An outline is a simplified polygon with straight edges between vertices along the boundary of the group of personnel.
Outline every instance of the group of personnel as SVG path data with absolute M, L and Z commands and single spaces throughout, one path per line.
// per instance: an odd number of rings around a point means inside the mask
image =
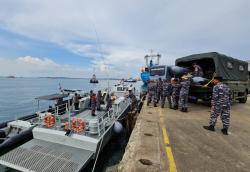
M 100 111 L 101 109 L 101 104 L 104 104 L 104 98 L 100 89 L 97 93 L 97 94 L 92 91 L 94 90 L 91 90 L 89 94 L 90 98 L 89 107 L 91 110 L 91 114 L 92 116 L 96 116 L 95 112 L 97 111 L 95 110 Z M 111 107 L 112 109 L 112 99 L 115 99 L 111 97 L 114 95 L 110 94 L 112 95 L 107 94 L 106 99 L 106 109 L 105 109 L 106 111 L 110 110 Z M 74 98 L 73 96 L 74 107 L 76 111 L 80 109 L 79 108 L 80 98 L 81 98 L 79 94 L 75 93 Z
M 165 102 L 167 98 L 169 104 L 169 108 L 175 110 L 180 109 L 180 111 L 184 112 L 188 112 L 188 99 L 189 89 L 192 79 L 189 75 L 185 75 L 180 78 L 182 79 L 174 78 L 170 79 L 172 80 L 166 80 L 168 79 L 162 80 L 160 77 L 158 81 L 156 81 L 150 80 L 148 84 L 148 94 L 147 105 L 149 105 L 153 100 L 153 104 L 155 108 L 159 102 L 161 103 L 161 107 L 164 108 Z
M 103 95 L 100 89 L 97 93 L 97 94 L 92 91 L 94 90 L 91 90 L 89 94 L 90 98 L 89 107 L 91 110 L 91 114 L 92 116 L 96 116 L 95 112 L 98 111 L 104 110 L 109 111 L 112 107 L 112 103 L 116 98 L 116 97 L 113 91 L 110 95 L 109 93 L 105 94 L 106 95 L 106 99 Z M 135 95 L 133 94 L 132 90 L 128 90 L 128 94 L 125 96 L 131 100 L 131 110 L 135 108 L 136 108 L 137 104 L 137 100 Z M 81 98 L 79 94 L 75 93 L 73 100 L 74 103 L 74 107 L 76 111 L 80 109 L 79 108 L 80 98 Z M 105 104 L 105 109 L 101 109 L 101 104 Z
M 203 70 L 198 64 L 194 63 L 193 65 L 194 69 L 192 75 L 184 75 L 180 78 L 173 78 L 170 80 L 166 80 L 168 79 L 163 80 L 160 78 L 156 81 L 150 80 L 148 84 L 148 88 L 147 107 L 152 101 L 155 108 L 157 107 L 157 103 L 161 102 L 160 103 L 162 108 L 164 108 L 165 102 L 167 98 L 169 104 L 169 108 L 175 110 L 179 109 L 182 112 L 188 112 L 188 101 L 189 89 L 192 81 L 192 77 L 203 77 Z M 230 120 L 231 96 L 230 89 L 227 85 L 222 82 L 223 78 L 220 76 L 215 76 L 212 81 L 213 85 L 214 83 L 211 104 L 211 110 L 209 122 L 209 126 L 203 126 L 204 129 L 211 131 L 215 131 L 215 127 L 217 120 L 218 116 L 220 116 L 223 124 L 223 127 L 221 131 L 224 135 L 228 135 L 228 129 L 230 125 Z

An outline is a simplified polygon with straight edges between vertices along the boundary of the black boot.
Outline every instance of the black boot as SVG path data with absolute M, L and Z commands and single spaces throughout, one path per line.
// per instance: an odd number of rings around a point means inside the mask
M 228 135 L 228 129 L 227 128 L 223 128 L 222 130 L 221 128 L 221 132 L 225 135 Z
M 185 112 L 185 109 L 183 108 L 180 109 L 181 112 Z
M 215 131 L 214 126 L 210 125 L 211 126 L 203 126 L 204 129 L 212 131 Z
M 149 102 L 147 102 L 147 106 L 149 106 Z
M 154 107 L 157 107 L 157 105 L 158 104 L 154 103 Z
M 178 106 L 174 106 L 174 108 L 172 109 L 177 110 L 178 108 Z
M 164 105 L 161 105 L 161 108 L 164 108 Z
M 188 110 L 189 109 L 185 108 L 184 107 L 183 112 L 188 112 Z

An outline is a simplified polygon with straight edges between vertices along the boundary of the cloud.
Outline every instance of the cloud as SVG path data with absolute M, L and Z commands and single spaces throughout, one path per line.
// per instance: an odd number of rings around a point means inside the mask
M 16 76 L 31 77 L 37 76 L 44 77 L 51 76 L 58 77 L 62 76 L 69 77 L 90 77 L 89 74 L 90 70 L 88 69 L 77 68 L 73 66 L 65 65 L 61 65 L 48 58 L 42 58 L 27 56 L 25 57 L 20 57 L 16 59 L 12 59 L 0 58 L 0 67 L 1 69 L 0 76 L 7 76 L 12 75 Z
M 20 57 L 16 59 L 17 62 L 29 65 L 45 66 L 59 66 L 52 60 L 47 58 L 41 59 L 36 57 L 26 56 L 24 57 Z
M 101 76 L 109 65 L 110 75 L 119 76 L 125 76 L 129 75 L 138 76 L 139 68 L 144 65 L 143 57 L 151 48 L 162 55 L 162 63 L 167 64 L 173 64 L 176 58 L 196 53 L 216 51 L 235 57 L 242 59 L 249 58 L 250 51 L 248 46 L 250 43 L 250 15 L 249 11 L 250 1 L 246 0 L 233 1 L 223 0 L 218 1 L 216 0 L 205 1 L 195 0 L 181 0 L 175 1 L 161 0 L 155 1 L 139 0 L 115 1 L 117 0 L 101 1 L 97 0 L 87 1 L 77 0 L 73 2 L 65 0 L 60 0 L 48 1 L 50 0 L 36 1 L 25 0 L 21 1 L 0 1 L 0 27 L 9 31 L 37 40 L 52 43 L 60 46 L 75 54 L 85 57 L 90 57 L 91 63 L 88 70 L 95 67 Z M 45 63 L 46 59 L 40 59 L 42 62 L 33 59 L 32 63 Z M 53 60 L 53 55 L 48 57 Z

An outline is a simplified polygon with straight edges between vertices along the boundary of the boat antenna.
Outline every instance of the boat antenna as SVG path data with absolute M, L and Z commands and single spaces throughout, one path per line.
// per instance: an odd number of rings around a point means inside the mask
M 107 63 L 106 65 L 104 57 L 102 50 L 102 46 L 99 35 L 95 26 L 94 22 L 90 20 L 90 21 L 92 24 L 96 37 L 96 42 L 98 46 L 98 50 L 103 61 L 104 65 L 104 69 L 106 72 L 108 79 L 107 77 L 108 81 L 108 92 L 109 94 L 110 81 L 108 69 Z

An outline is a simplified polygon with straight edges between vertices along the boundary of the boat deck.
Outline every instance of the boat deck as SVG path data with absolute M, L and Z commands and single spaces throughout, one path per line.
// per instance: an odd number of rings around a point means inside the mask
M 64 145 L 60 144 L 52 143 L 36 139 L 34 139 L 0 157 L 0 164 L 14 168 L 21 171 L 40 172 L 45 172 L 43 171 L 50 172 L 76 172 L 83 168 L 82 164 L 86 164 L 94 155 L 94 151 L 85 150 Z

